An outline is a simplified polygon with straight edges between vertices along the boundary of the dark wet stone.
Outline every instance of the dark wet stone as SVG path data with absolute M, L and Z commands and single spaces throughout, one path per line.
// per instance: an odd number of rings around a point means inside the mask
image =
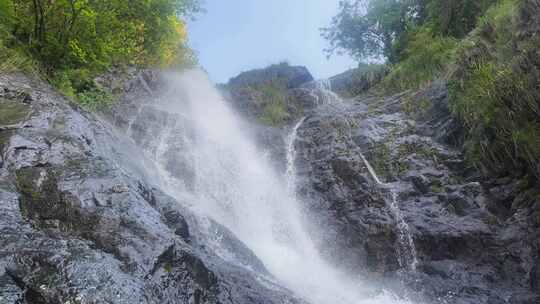
M 487 180 L 468 166 L 458 148 L 460 128 L 448 109 L 447 91 L 444 82 L 435 82 L 432 86 L 413 94 L 412 102 L 407 93 L 388 97 L 358 97 L 354 103 L 336 104 L 331 108 L 323 106 L 307 112 L 308 117 L 298 131 L 297 149 L 298 153 L 297 166 L 299 186 L 298 192 L 307 204 L 305 208 L 319 227 L 325 227 L 319 246 L 329 260 L 347 269 L 363 273 L 384 273 L 385 278 L 398 277 L 413 291 L 435 301 L 454 304 L 463 303 L 506 303 L 508 298 L 520 303 L 533 303 L 538 297 L 538 265 L 539 233 L 535 231 L 539 212 L 535 211 L 534 192 L 519 192 L 518 184 L 512 176 L 502 180 Z M 389 209 L 388 186 L 397 191 L 398 207 L 404 220 L 408 225 L 417 252 L 419 264 L 416 272 L 398 264 L 399 245 L 395 213 Z M 360 157 L 363 153 L 382 181 L 392 183 L 384 187 L 377 186 Z M 427 107 L 420 113 L 406 113 L 406 103 L 423 102 Z

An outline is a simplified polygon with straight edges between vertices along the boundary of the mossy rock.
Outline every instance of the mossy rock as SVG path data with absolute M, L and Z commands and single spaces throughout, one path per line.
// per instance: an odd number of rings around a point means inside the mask
M 29 218 L 36 220 L 45 221 L 55 219 L 65 219 L 67 210 L 57 185 L 56 174 L 53 169 L 47 168 L 28 167 L 20 169 L 16 172 L 16 184 L 18 189 L 22 195 L 20 204 L 23 215 Z
M 0 132 L 0 152 L 3 151 L 4 147 L 14 133 L 11 129 L 10 131 L 8 131 Z
M 28 105 L 18 102 L 11 101 L 1 98 L 0 99 L 0 125 L 11 125 L 19 123 L 25 119 L 30 111 L 30 107 Z

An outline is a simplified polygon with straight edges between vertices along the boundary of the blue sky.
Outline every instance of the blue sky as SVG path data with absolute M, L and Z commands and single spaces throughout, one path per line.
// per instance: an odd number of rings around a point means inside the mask
M 324 78 L 337 74 L 355 66 L 355 62 L 348 57 L 333 57 L 328 61 L 322 50 L 328 45 L 320 35 L 319 28 L 327 26 L 337 12 L 339 0 L 204 0 L 204 6 L 207 12 L 197 16 L 196 20 L 189 23 L 188 29 L 190 37 L 190 45 L 196 50 L 201 64 L 209 73 L 212 80 L 216 82 L 223 82 L 243 71 L 262 67 L 285 60 L 294 65 L 306 65 L 315 78 Z

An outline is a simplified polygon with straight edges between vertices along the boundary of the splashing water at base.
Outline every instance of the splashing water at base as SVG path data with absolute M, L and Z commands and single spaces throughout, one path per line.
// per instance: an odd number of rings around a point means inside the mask
M 288 141 L 288 161 L 287 179 L 279 175 L 242 131 L 241 124 L 203 72 L 195 70 L 186 73 L 168 75 L 170 90 L 157 107 L 170 113 L 182 114 L 189 117 L 195 136 L 187 151 L 178 152 L 177 158 L 187 153 L 193 157 L 192 166 L 195 173 L 193 190 L 180 189 L 172 176 L 167 174 L 165 152 L 158 155 L 157 162 L 161 165 L 165 191 L 176 197 L 185 192 L 192 192 L 185 195 L 192 198 L 191 208 L 196 212 L 209 217 L 227 227 L 254 252 L 272 274 L 287 287 L 313 304 L 379 304 L 402 303 L 389 293 L 381 292 L 374 294 L 374 289 L 351 274 L 339 273 L 321 258 L 303 224 L 303 218 L 294 194 L 295 174 L 294 166 L 296 133 L 302 121 L 293 129 Z M 160 141 L 163 146 L 168 144 L 167 134 L 175 133 L 165 129 L 166 133 Z M 162 151 L 168 147 L 159 147 Z

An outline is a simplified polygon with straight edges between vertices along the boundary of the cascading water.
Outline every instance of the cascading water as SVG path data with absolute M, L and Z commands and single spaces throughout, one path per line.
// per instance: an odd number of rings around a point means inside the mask
M 296 189 L 296 168 L 295 164 L 296 156 L 296 148 L 295 146 L 297 135 L 298 130 L 305 120 L 304 116 L 293 128 L 287 139 L 287 150 L 286 159 L 287 163 L 286 172 L 286 177 L 288 189 L 294 196 Z
M 389 207 L 396 219 L 398 231 L 398 261 L 401 267 L 406 267 L 415 272 L 418 263 L 415 245 L 411 234 L 409 225 L 407 224 L 402 215 L 398 205 L 398 194 L 393 185 L 384 183 L 380 180 L 375 171 L 362 153 L 361 157 L 369 172 L 373 179 L 378 185 L 389 189 L 391 198 L 390 197 Z
M 331 105 L 337 103 L 341 103 L 341 99 L 336 93 L 332 91 L 332 82 L 328 79 L 320 79 L 322 80 L 317 80 L 305 85 L 309 88 L 313 89 L 312 94 L 317 100 L 319 105 Z
M 398 240 L 399 244 L 398 249 L 399 262 L 401 267 L 409 267 L 411 271 L 415 271 L 418 263 L 415 245 L 411 234 L 409 225 L 407 224 L 402 215 L 398 205 L 398 195 L 395 190 L 391 189 L 391 200 L 390 207 L 395 217 L 397 222 L 398 234 Z
M 373 288 L 353 275 L 339 272 L 322 259 L 315 247 L 310 235 L 304 228 L 303 217 L 295 196 L 295 148 L 296 134 L 303 120 L 296 125 L 288 139 L 287 172 L 285 177 L 277 173 L 241 128 L 241 124 L 203 72 L 195 70 L 181 74 L 168 74 L 170 91 L 163 96 L 158 103 L 151 105 L 172 115 L 188 117 L 183 124 L 168 122 L 158 140 L 160 146 L 154 158 L 161 169 L 162 187 L 173 196 L 189 197 L 190 208 L 200 215 L 210 217 L 228 228 L 253 251 L 271 273 L 285 286 L 312 304 L 372 304 L 403 303 L 387 292 L 379 292 L 374 295 Z M 190 170 L 194 172 L 193 187 L 183 187 L 179 177 L 169 172 L 168 164 L 172 158 L 189 157 Z M 189 124 L 192 136 L 179 135 L 187 132 L 185 124 Z M 180 136 L 183 145 L 175 144 Z

